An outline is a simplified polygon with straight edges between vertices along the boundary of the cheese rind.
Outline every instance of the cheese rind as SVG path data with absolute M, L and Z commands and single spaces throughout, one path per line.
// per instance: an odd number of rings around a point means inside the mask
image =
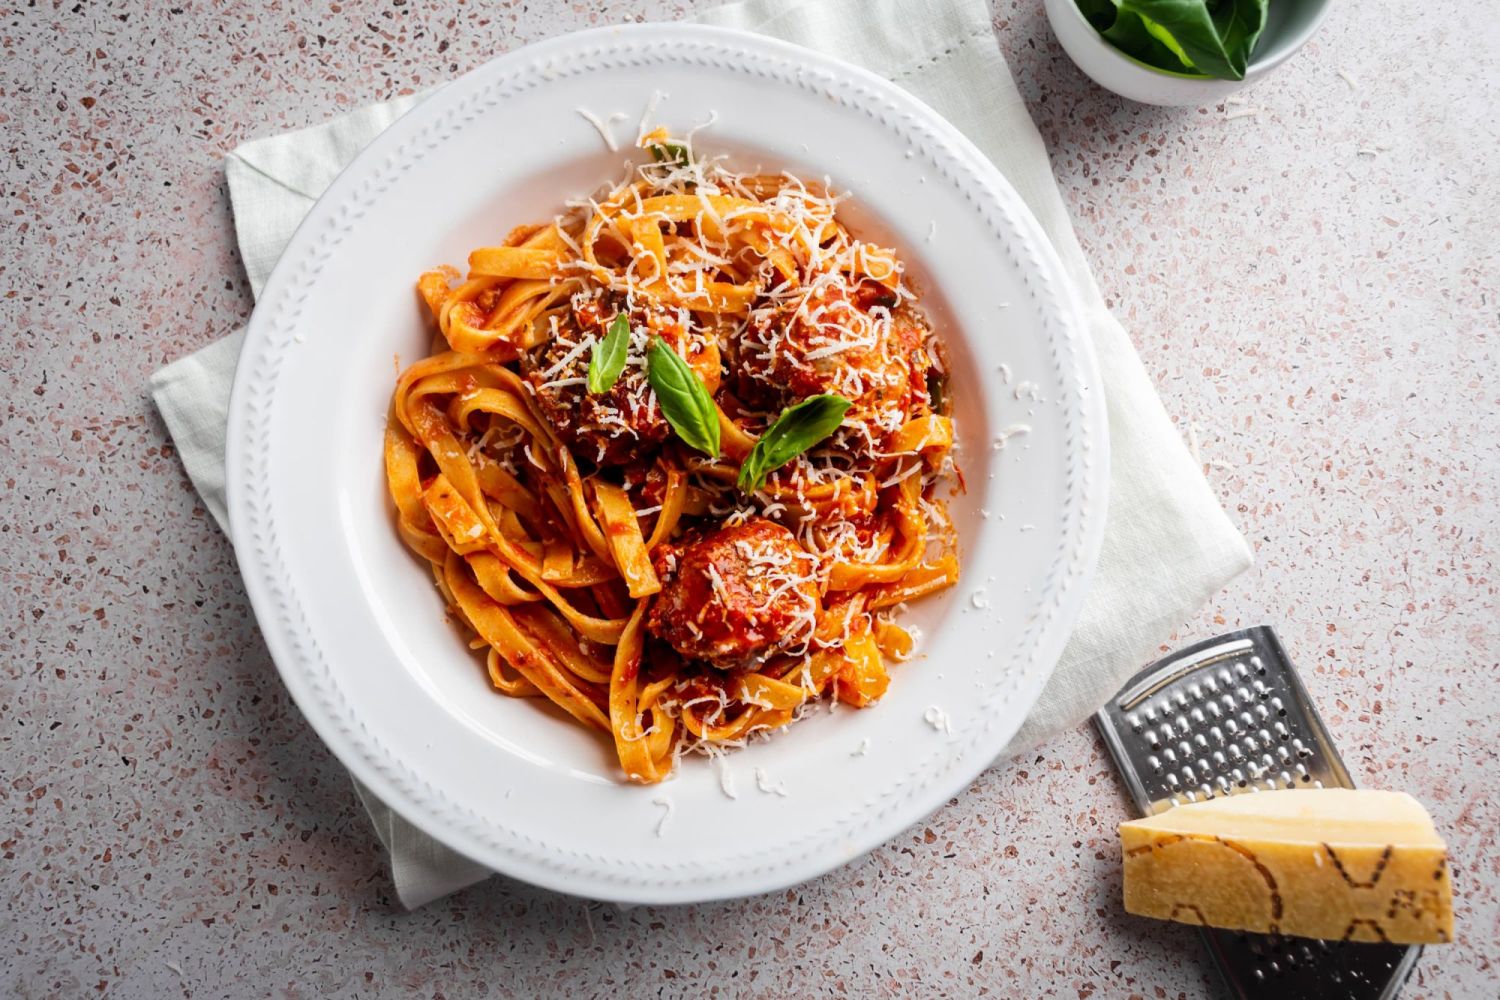
M 1403 793 L 1341 789 L 1260 792 L 1188 804 L 1121 825 L 1126 910 L 1133 914 L 1232 929 L 1339 940 L 1440 943 L 1452 940 L 1451 890 L 1445 849 L 1422 805 Z

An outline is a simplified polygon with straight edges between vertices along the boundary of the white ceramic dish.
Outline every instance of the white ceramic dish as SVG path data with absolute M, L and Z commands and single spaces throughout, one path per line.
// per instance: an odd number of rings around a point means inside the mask
M 633 902 L 694 901 L 765 891 L 808 878 L 864 853 L 956 795 L 997 755 L 1027 714 L 1060 653 L 1088 585 L 1104 521 L 1108 458 L 1104 410 L 1093 361 L 1051 249 L 1013 189 L 961 135 L 906 93 L 864 71 L 771 39 L 697 26 L 651 25 L 587 31 L 509 53 L 444 88 L 382 134 L 329 189 L 294 236 L 256 309 L 237 372 L 229 426 L 228 474 L 231 517 L 242 573 L 269 647 L 298 706 L 345 766 L 406 818 L 475 860 L 530 882 L 589 897 Z M 381 438 L 397 355 L 405 364 L 425 353 L 429 333 L 412 288 L 419 271 L 501 237 L 514 224 L 551 217 L 565 199 L 619 177 L 627 152 L 610 152 L 576 109 L 629 113 L 618 134 L 632 140 L 642 108 L 660 90 L 657 120 L 680 130 L 719 115 L 696 139 L 699 149 L 831 180 L 854 193 L 853 228 L 900 247 L 953 354 L 961 458 L 969 490 L 952 503 L 965 564 L 959 588 L 913 606 L 909 618 L 925 631 L 924 656 L 896 668 L 891 693 L 875 708 L 817 715 L 729 758 L 732 800 L 710 762 L 690 757 L 670 783 L 645 789 L 620 781 L 610 746 L 533 700 L 511 700 L 490 691 L 481 665 L 451 626 L 426 570 L 397 540 L 383 480 Z M 1032 426 L 1001 452 L 991 442 L 1010 424 Z
M 1098 85 L 1137 102 L 1167 106 L 1202 106 L 1217 103 L 1261 79 L 1294 55 L 1315 33 L 1334 5 L 1331 0 L 1275 0 L 1270 4 L 1267 25 L 1253 53 L 1244 80 L 1224 80 L 1163 70 L 1144 64 L 1114 47 L 1089 23 L 1074 0 L 1045 0 L 1045 9 L 1057 39 L 1073 62 Z

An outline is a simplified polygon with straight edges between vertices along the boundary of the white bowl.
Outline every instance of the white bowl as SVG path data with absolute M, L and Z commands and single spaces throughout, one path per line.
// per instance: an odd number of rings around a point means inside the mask
M 1226 80 L 1159 69 L 1142 62 L 1115 48 L 1089 23 L 1074 0 L 1045 0 L 1046 13 L 1060 43 L 1073 62 L 1096 83 L 1122 96 L 1143 103 L 1167 106 L 1203 106 L 1218 102 L 1269 74 L 1272 70 L 1287 60 L 1311 38 L 1333 7 L 1331 0 L 1273 0 L 1270 5 L 1268 21 L 1243 80 Z

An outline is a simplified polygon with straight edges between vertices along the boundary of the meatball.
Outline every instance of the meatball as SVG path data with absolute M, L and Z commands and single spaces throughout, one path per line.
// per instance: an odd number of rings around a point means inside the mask
M 660 545 L 652 556 L 663 587 L 648 616 L 648 630 L 688 659 L 701 660 L 721 669 L 752 666 L 775 653 L 803 643 L 811 636 L 821 605 L 815 574 L 815 560 L 787 529 L 766 519 L 755 519 L 679 543 Z
M 575 302 L 555 337 L 522 358 L 522 369 L 547 420 L 580 456 L 602 466 L 625 465 L 666 440 L 671 430 L 649 386 L 642 353 L 648 336 L 659 336 L 686 359 L 713 392 L 719 381 L 719 353 L 713 341 L 685 331 L 683 317 L 665 309 L 638 307 L 629 312 L 634 335 L 628 363 L 611 389 L 601 394 L 589 394 L 585 382 L 594 344 L 603 339 L 624 302 L 583 296 Z
M 836 281 L 824 284 L 803 301 L 764 301 L 757 306 L 733 343 L 736 362 L 736 393 L 750 405 L 771 410 L 813 395 L 828 393 L 841 395 L 854 403 L 852 415 L 888 432 L 898 429 L 919 399 L 926 399 L 925 377 L 931 363 L 924 348 L 928 333 L 921 317 L 909 308 L 898 306 L 888 288 L 866 280 L 852 288 Z

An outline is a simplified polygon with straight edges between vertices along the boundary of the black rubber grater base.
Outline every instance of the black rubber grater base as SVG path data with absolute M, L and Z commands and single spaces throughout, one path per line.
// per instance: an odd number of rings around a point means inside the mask
M 1148 816 L 1180 803 L 1265 789 L 1354 786 L 1294 668 L 1270 627 L 1262 626 L 1228 633 L 1168 655 L 1136 675 L 1094 718 L 1139 813 Z M 1417 946 L 1328 941 L 1201 928 L 1201 932 L 1232 994 L 1243 998 L 1385 1000 L 1397 996 L 1422 950 Z

